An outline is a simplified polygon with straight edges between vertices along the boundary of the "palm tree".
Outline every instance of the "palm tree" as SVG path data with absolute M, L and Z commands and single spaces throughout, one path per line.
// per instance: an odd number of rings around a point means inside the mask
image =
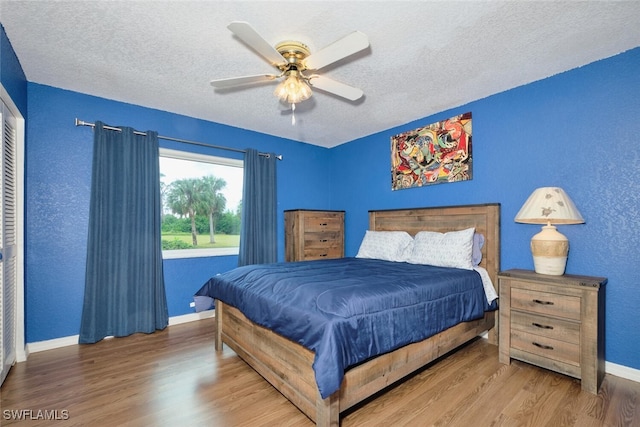
M 191 230 L 193 246 L 197 246 L 197 233 L 195 219 L 198 212 L 198 208 L 202 205 L 203 193 L 203 181 L 200 179 L 182 179 L 172 182 L 169 186 L 167 193 L 167 203 L 172 212 L 176 214 L 189 217 L 191 222 Z
M 163 180 L 166 176 L 165 174 L 161 173 L 160 174 L 160 192 L 162 211 L 162 220 L 164 223 L 165 209 L 165 201 L 167 196 L 167 192 L 169 188 L 169 187 Z
M 226 206 L 226 198 L 219 192 L 226 187 L 226 180 L 210 175 L 202 178 L 203 192 L 202 204 L 203 211 L 207 212 L 209 219 L 209 225 L 210 243 L 215 243 L 215 232 L 216 220 L 219 215 L 222 214 Z

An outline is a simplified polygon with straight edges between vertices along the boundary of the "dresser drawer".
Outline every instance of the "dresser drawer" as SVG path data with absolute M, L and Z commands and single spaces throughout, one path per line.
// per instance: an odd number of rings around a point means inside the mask
M 312 232 L 316 232 L 333 231 L 340 232 L 343 228 L 343 220 L 342 216 L 334 215 L 320 216 L 316 216 L 306 215 L 304 219 L 304 233 Z
M 575 344 L 579 344 L 580 340 L 580 323 L 568 320 L 564 320 L 535 314 L 531 314 L 514 310 L 511 313 L 511 328 L 518 331 L 559 340 Z
M 580 366 L 580 348 L 579 344 L 567 342 L 537 335 L 513 329 L 511 331 L 511 347 L 523 351 L 550 359 L 576 366 Z
M 561 317 L 576 320 L 580 320 L 581 316 L 581 301 L 580 297 L 566 295 L 562 295 L 548 292 L 543 292 L 515 287 L 511 288 L 511 308 L 513 309 Z M 522 283 L 523 288 L 528 284 Z
M 317 248 L 331 246 L 342 246 L 343 238 L 341 232 L 335 232 L 328 231 L 324 232 L 304 232 L 304 240 L 305 248 Z
M 331 258 L 338 258 L 342 257 L 342 246 L 334 246 L 332 247 L 326 247 L 312 248 L 306 247 L 304 250 L 304 259 L 307 260 L 328 259 Z

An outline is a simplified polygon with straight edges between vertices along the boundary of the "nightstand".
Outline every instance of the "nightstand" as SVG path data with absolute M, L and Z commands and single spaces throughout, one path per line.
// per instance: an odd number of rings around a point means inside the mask
M 604 375 L 604 286 L 607 282 L 607 278 L 573 275 L 552 276 L 538 274 L 532 271 L 515 269 L 501 272 L 498 276 L 500 291 L 500 314 L 499 359 L 501 363 L 509 364 L 512 358 L 529 363 L 580 379 L 582 390 L 597 394 Z

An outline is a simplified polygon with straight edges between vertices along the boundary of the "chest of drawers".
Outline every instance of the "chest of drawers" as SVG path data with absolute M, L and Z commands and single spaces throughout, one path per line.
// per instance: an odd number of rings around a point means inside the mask
M 604 375 L 604 288 L 607 278 L 571 275 L 556 276 L 542 275 L 526 270 L 507 270 L 498 275 L 500 290 L 500 325 L 499 352 L 500 362 L 508 364 L 512 358 L 523 361 L 581 379 L 583 390 L 596 394 Z
M 285 261 L 297 261 L 336 258 L 344 257 L 344 211 L 296 210 L 289 210 L 284 212 L 285 226 Z

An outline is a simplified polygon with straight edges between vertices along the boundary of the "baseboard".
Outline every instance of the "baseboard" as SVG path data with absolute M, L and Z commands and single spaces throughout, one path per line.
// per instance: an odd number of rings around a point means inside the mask
M 16 354 L 16 362 L 23 362 L 27 360 L 28 356 L 28 350 L 25 345 L 25 347 L 21 349 L 19 348 L 17 349 Z
M 610 362 L 605 362 L 605 372 L 608 374 L 627 379 L 637 382 L 640 382 L 640 370 L 617 364 Z
M 30 343 L 27 343 L 26 348 L 26 354 L 28 355 L 39 352 L 63 347 L 78 344 L 79 335 L 70 336 L 64 337 L 48 340 Z
M 18 362 L 26 361 L 29 354 L 78 344 L 79 335 L 73 335 L 54 339 L 30 343 L 26 345 L 24 360 L 18 360 Z M 200 320 L 213 317 L 215 309 L 200 312 L 171 317 L 170 316 L 168 325 L 171 326 Z M 105 339 L 111 338 L 110 336 Z
M 184 315 L 171 317 L 169 319 L 169 326 L 196 321 L 208 318 L 214 317 L 215 310 L 211 309 L 213 310 L 208 310 L 195 313 L 192 313 Z

